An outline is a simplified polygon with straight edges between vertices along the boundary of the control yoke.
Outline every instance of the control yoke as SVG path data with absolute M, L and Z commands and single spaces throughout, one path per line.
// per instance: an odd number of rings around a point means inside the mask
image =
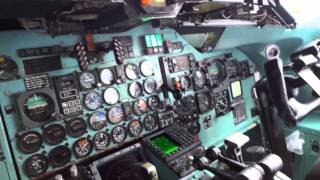
M 307 47 L 291 55 L 291 64 L 287 66 L 283 66 L 282 60 L 278 58 L 273 59 L 265 63 L 265 70 L 266 76 L 270 90 L 270 94 L 273 102 L 277 109 L 280 117 L 284 119 L 286 124 L 289 126 L 295 126 L 298 121 L 302 119 L 318 107 L 320 106 L 320 81 L 317 76 L 320 69 L 320 56 L 319 52 L 320 48 L 320 40 L 317 40 Z M 306 103 L 299 102 L 296 98 L 297 94 L 297 90 L 307 84 L 310 86 L 318 96 L 318 98 Z M 298 77 L 294 77 L 289 75 L 284 75 L 284 71 L 291 70 L 298 74 Z

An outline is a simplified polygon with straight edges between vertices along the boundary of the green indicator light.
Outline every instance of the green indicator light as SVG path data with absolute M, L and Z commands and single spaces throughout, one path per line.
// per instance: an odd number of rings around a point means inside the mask
M 146 46 L 148 47 L 152 47 L 152 44 L 150 35 L 145 35 Z
M 231 86 L 232 97 L 235 98 L 241 96 L 242 94 L 241 82 L 240 81 L 236 81 L 232 83 Z
M 157 148 L 158 148 L 163 152 L 164 152 L 165 155 L 169 155 L 173 153 L 174 152 L 179 149 L 179 147 L 176 143 L 171 140 L 171 138 L 166 135 L 161 135 L 156 137 L 151 140 L 153 144 L 157 146 Z
M 155 47 L 157 46 L 157 41 L 155 35 L 151 35 L 151 38 L 152 46 Z
M 161 34 L 156 34 L 157 46 L 163 46 L 163 39 Z

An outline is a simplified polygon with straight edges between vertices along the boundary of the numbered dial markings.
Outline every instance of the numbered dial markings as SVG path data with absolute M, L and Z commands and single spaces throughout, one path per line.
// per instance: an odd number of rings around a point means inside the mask
M 94 74 L 90 72 L 84 72 L 81 74 L 80 75 L 79 79 L 81 87 L 86 89 L 90 89 L 94 88 L 97 82 L 96 78 Z
M 128 127 L 130 134 L 135 137 L 139 136 L 143 131 L 143 127 L 142 123 L 138 120 L 133 120 L 129 123 Z
M 89 92 L 89 93 L 85 95 L 84 100 L 85 105 L 88 109 L 92 110 L 96 110 L 100 108 L 102 105 L 102 99 L 100 95 L 96 92 Z
M 62 125 L 56 124 L 52 124 L 44 128 L 43 135 L 45 141 L 52 145 L 55 145 L 61 143 L 64 139 L 66 135 L 66 131 L 64 127 Z
M 133 64 L 127 64 L 125 67 L 125 73 L 128 79 L 133 80 L 137 79 L 139 76 L 139 69 L 137 65 Z
M 204 113 L 208 112 L 211 108 L 212 104 L 211 97 L 208 93 L 199 93 L 195 96 L 197 97 L 198 105 L 200 113 Z
M 148 105 L 151 110 L 156 111 L 160 108 L 161 104 L 160 99 L 158 96 L 150 96 L 148 99 Z
M 55 167 L 60 167 L 66 165 L 71 159 L 71 151 L 67 146 L 61 145 L 56 147 L 50 151 L 48 157 L 51 164 Z
M 134 82 L 130 84 L 129 87 L 129 93 L 132 97 L 136 98 L 142 95 L 142 90 L 143 92 L 142 87 L 142 85 L 138 82 Z
M 158 127 L 158 122 L 155 116 L 150 114 L 148 115 L 146 115 L 143 121 L 144 126 L 147 131 L 151 131 L 155 129 L 156 129 L 157 125 Z
M 107 148 L 111 142 L 111 138 L 109 134 L 107 132 L 103 131 L 96 133 L 93 138 L 93 143 L 96 149 L 98 150 L 102 150 Z
M 43 141 L 40 133 L 39 133 L 35 131 L 27 131 L 29 132 L 25 132 L 20 135 L 19 135 L 17 140 L 18 146 L 20 150 L 26 153 L 33 153 L 37 151 L 41 148 Z
M 144 87 L 144 89 L 148 94 L 151 94 L 155 92 L 157 87 L 156 81 L 152 78 L 148 78 L 144 81 L 143 85 Z
M 140 68 L 142 75 L 147 77 L 153 75 L 154 71 L 152 62 L 150 61 L 143 61 L 142 63 L 141 61 Z
M 114 142 L 116 143 L 120 143 L 124 141 L 126 139 L 127 135 L 127 129 L 123 126 L 119 125 L 119 126 L 114 127 L 111 132 L 111 136 Z
M 107 88 L 104 92 L 104 96 L 103 94 L 105 102 L 109 105 L 113 105 L 117 103 L 118 103 L 119 99 L 120 99 L 120 95 L 116 88 L 110 87 L 112 88 Z
M 204 71 L 202 70 L 196 70 L 194 73 L 194 82 L 195 86 L 199 89 L 202 89 L 206 84 L 206 75 Z
M 90 116 L 89 120 L 89 123 L 92 129 L 97 130 L 99 130 L 105 127 L 107 122 L 107 118 L 105 113 L 104 112 L 98 111 L 99 112 L 95 112 Z
M 66 127 L 68 128 L 66 128 L 70 136 L 75 137 L 79 137 L 83 135 L 86 131 L 87 129 L 87 125 L 85 121 L 86 120 L 84 120 L 80 118 L 76 118 L 68 121 Z
M 36 177 L 42 174 L 47 170 L 49 165 L 49 161 L 48 161 L 47 157 L 41 154 L 37 154 L 30 156 L 24 163 L 24 168 L 25 172 L 28 177 Z
M 73 150 L 78 158 L 82 158 L 88 156 L 91 152 L 93 148 L 93 145 L 90 139 L 86 138 L 81 138 L 76 141 L 75 142 L 73 146 Z
M 145 114 L 148 110 L 148 108 L 147 104 L 145 100 L 139 99 L 141 100 L 136 100 L 133 104 L 133 110 L 136 115 L 141 115 Z
M 115 80 L 115 76 L 112 70 L 110 69 L 103 69 L 102 71 L 101 69 L 100 75 L 100 79 L 103 84 L 107 85 L 111 85 Z
M 108 114 L 108 118 L 111 123 L 113 124 L 117 124 L 124 120 L 125 118 L 125 116 L 123 108 L 119 106 L 114 106 L 116 107 L 112 107 L 109 111 Z

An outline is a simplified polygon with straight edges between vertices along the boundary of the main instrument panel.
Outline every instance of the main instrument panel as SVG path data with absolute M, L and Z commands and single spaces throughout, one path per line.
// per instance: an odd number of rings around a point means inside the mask
M 142 25 L 122 34 L 101 34 L 93 35 L 94 43 L 94 48 L 84 48 L 81 37 L 76 35 L 63 36 L 52 38 L 48 36 L 35 35 L 23 31 L 11 32 L 2 32 L 0 36 L 2 40 L 15 38 L 0 45 L 0 63 L 12 67 L 10 72 L 1 75 L 0 79 L 5 81 L 0 83 L 0 92 L 2 119 L 0 126 L 7 130 L 1 136 L 8 138 L 9 146 L 4 145 L 1 140 L 2 148 L 7 148 L 12 154 L 13 160 L 22 179 L 37 177 L 42 177 L 75 163 L 93 160 L 98 156 L 119 147 L 124 147 L 128 144 L 169 126 L 177 125 L 200 141 L 203 147 L 208 147 L 214 145 L 221 145 L 224 137 L 235 131 L 245 131 L 251 128 L 256 118 L 251 114 L 251 110 L 254 106 L 251 96 L 251 89 L 245 88 L 253 85 L 253 66 L 247 56 L 238 49 L 231 49 L 226 51 L 206 53 L 200 53 L 184 40 L 182 36 L 170 28 L 161 29 L 154 29 L 147 25 Z M 181 44 L 178 49 L 172 50 L 171 45 L 175 43 Z M 9 166 L 14 167 L 8 160 Z

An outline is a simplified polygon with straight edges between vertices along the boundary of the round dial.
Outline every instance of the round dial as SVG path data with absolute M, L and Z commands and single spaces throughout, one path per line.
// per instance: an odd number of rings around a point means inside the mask
M 199 133 L 201 129 L 201 126 L 199 122 L 195 121 L 187 123 L 186 127 L 189 133 L 193 134 L 194 135 Z
M 0 56 L 0 80 L 5 80 L 3 81 L 10 80 L 16 77 L 18 73 L 18 67 L 15 61 L 14 61 L 8 57 L 4 56 Z
M 227 90 L 223 90 L 225 91 L 217 92 L 219 93 L 214 94 L 215 108 L 216 112 L 218 115 L 222 115 L 228 112 L 230 107 L 230 103 L 229 94 Z
M 33 153 L 37 151 L 41 148 L 43 141 L 40 133 L 39 133 L 35 131 L 27 131 L 18 136 L 17 143 L 20 150 L 26 153 Z
M 92 129 L 97 130 L 99 130 L 105 127 L 107 122 L 106 114 L 104 112 L 98 111 L 99 112 L 95 112 L 91 115 L 89 119 L 89 123 Z
M 86 89 L 90 89 L 94 88 L 95 84 L 97 83 L 96 78 L 94 74 L 90 72 L 84 72 L 80 75 L 79 79 L 81 87 Z
M 124 120 L 125 118 L 125 116 L 123 108 L 118 106 L 114 106 L 116 107 L 112 107 L 109 111 L 108 114 L 108 118 L 111 123 L 113 124 L 117 124 Z
M 197 110 L 197 105 L 196 98 L 192 95 L 188 95 L 190 96 L 187 96 L 183 99 L 185 99 L 185 103 L 189 110 L 193 112 Z
M 187 115 L 194 114 L 197 110 L 197 105 L 195 97 L 191 95 L 184 97 L 175 101 L 174 105 L 176 109 L 178 114 L 181 115 Z
M 139 136 L 143 131 L 143 127 L 142 123 L 138 120 L 134 119 L 136 120 L 133 120 L 129 123 L 128 128 L 131 135 L 135 137 Z
M 158 123 L 156 117 L 153 115 L 149 114 L 147 115 L 146 115 L 143 121 L 144 126 L 147 131 L 151 131 L 155 129 L 156 128 Z
M 131 80 L 137 79 L 139 75 L 139 69 L 137 65 L 133 64 L 127 64 L 125 67 L 125 73 L 128 79 L 129 78 Z
M 61 143 L 64 139 L 66 135 L 66 131 L 64 127 L 62 125 L 58 124 L 52 124 L 44 128 L 43 135 L 45 141 L 52 145 L 55 145 Z
M 56 147 L 50 151 L 48 157 L 51 164 L 52 165 L 55 167 L 60 167 L 66 165 L 71 159 L 71 151 L 67 146 L 61 145 Z
M 46 121 L 52 117 L 52 113 L 54 112 L 54 103 L 52 99 L 47 95 L 42 93 L 34 93 L 26 99 L 24 106 L 24 113 L 27 117 L 33 121 L 38 122 L 42 122 Z
M 219 60 L 216 60 L 212 62 L 210 66 L 207 67 L 210 81 L 211 81 L 211 85 L 214 86 L 224 81 L 227 75 L 226 68 L 224 64 L 224 63 Z
M 136 98 L 140 96 L 141 95 L 143 90 L 142 91 L 142 87 L 140 83 L 138 82 L 132 82 L 129 86 L 129 93 L 132 97 Z
M 153 75 L 154 71 L 152 62 L 150 61 L 143 61 L 142 63 L 141 61 L 140 68 L 142 75 L 143 75 L 147 77 Z
M 200 70 L 196 70 L 194 73 L 194 83 L 196 87 L 200 89 L 204 87 L 206 83 L 206 75 L 204 71 Z
M 151 94 L 155 92 L 157 87 L 156 81 L 152 78 L 148 78 L 144 81 L 143 85 L 144 87 L 144 89 L 148 94 Z
M 146 101 L 141 99 L 137 100 L 133 103 L 133 109 L 134 113 L 138 115 L 142 115 L 146 113 L 148 111 L 148 107 Z
M 180 77 L 180 79 L 181 89 L 185 90 L 189 88 L 191 85 L 191 79 L 187 76 L 184 76 Z
M 237 61 L 233 60 L 232 60 L 228 62 L 227 69 L 228 73 L 230 77 L 237 77 L 235 76 L 239 75 L 240 71 L 240 65 Z
M 108 88 L 104 91 L 104 96 L 103 94 L 105 102 L 109 105 L 113 105 L 117 103 L 118 102 L 120 98 L 120 94 L 119 93 L 115 88 L 112 87 Z
M 205 93 L 199 93 L 195 96 L 197 97 L 198 105 L 200 113 L 204 113 L 209 111 L 211 108 L 211 98 L 209 94 Z
M 88 156 L 91 152 L 93 148 L 93 146 L 91 140 L 87 138 L 81 138 L 76 141 L 75 142 L 73 145 L 73 149 L 75 153 L 78 158 L 82 158 Z
M 148 106 L 149 106 L 151 110 L 156 111 L 159 109 L 161 104 L 160 99 L 158 96 L 150 96 L 148 99 Z
M 100 79 L 102 83 L 106 85 L 110 85 L 114 82 L 115 78 L 113 71 L 110 69 L 103 69 L 102 71 L 101 69 L 100 75 Z
M 126 139 L 127 135 L 127 131 L 125 127 L 120 125 L 115 127 L 114 127 L 111 132 L 111 136 L 114 142 L 116 143 L 120 143 L 124 141 Z
M 69 120 L 67 123 L 66 128 L 70 136 L 75 137 L 79 137 L 83 135 L 86 131 L 87 129 L 87 125 L 85 121 L 86 120 L 84 120 L 80 118 L 74 118 L 76 119 Z
M 102 103 L 102 99 L 100 95 L 96 92 L 92 91 L 94 92 L 89 92 L 89 93 L 85 95 L 84 100 L 85 105 L 88 109 L 93 110 L 95 110 L 101 107 Z
M 107 148 L 111 142 L 111 138 L 109 134 L 107 132 L 103 131 L 96 133 L 93 138 L 93 143 L 96 149 L 98 150 L 102 150 Z
M 24 166 L 24 171 L 28 177 L 36 177 L 42 174 L 47 170 L 49 163 L 48 158 L 41 154 L 35 154 L 26 159 L 23 166 Z

